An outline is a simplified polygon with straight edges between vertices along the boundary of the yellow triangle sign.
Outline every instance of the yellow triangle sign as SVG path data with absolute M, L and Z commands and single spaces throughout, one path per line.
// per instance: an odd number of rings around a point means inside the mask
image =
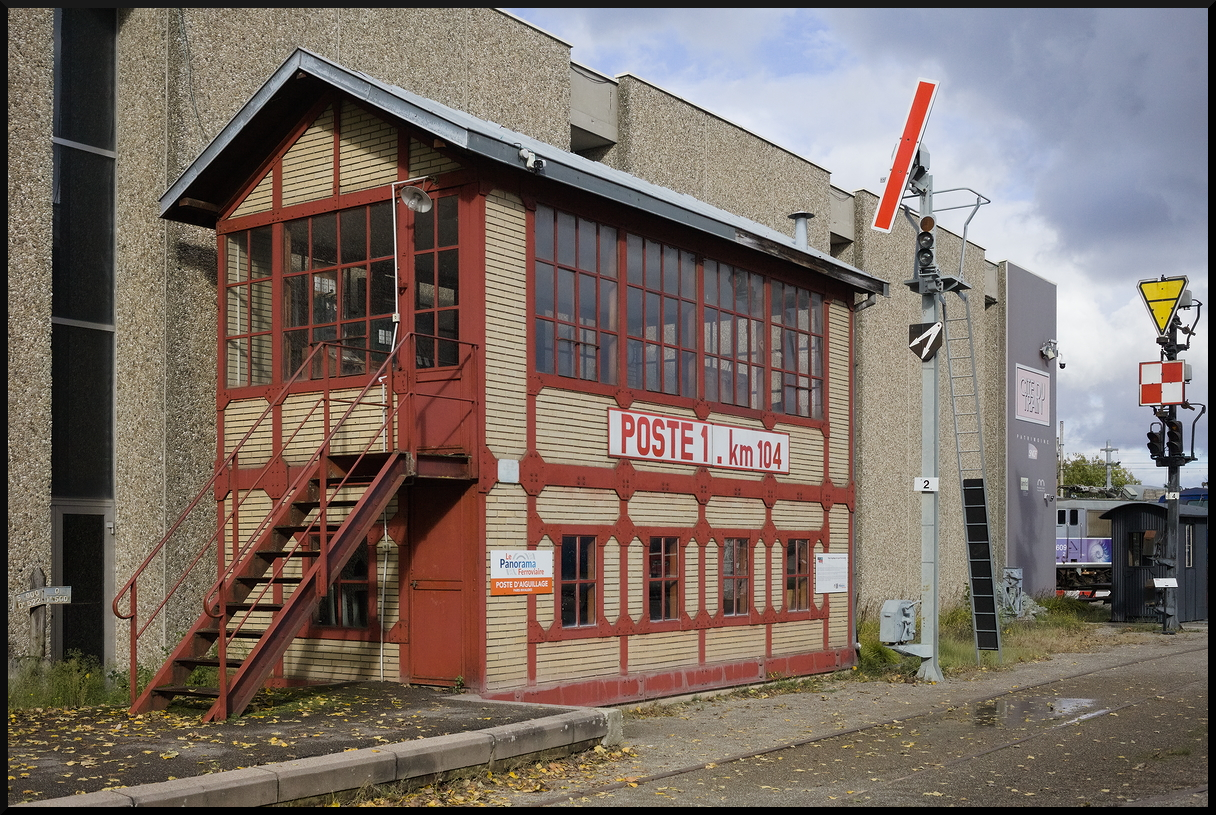
M 1179 302 L 1188 282 L 1187 277 L 1182 277 L 1140 281 L 1138 285 L 1143 299 L 1153 320 L 1159 335 L 1166 334 L 1177 310 Z

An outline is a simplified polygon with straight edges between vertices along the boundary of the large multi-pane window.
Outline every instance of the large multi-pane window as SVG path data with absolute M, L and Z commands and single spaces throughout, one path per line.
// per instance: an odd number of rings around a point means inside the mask
M 365 374 L 378 368 L 394 343 L 392 314 L 396 311 L 393 232 L 391 203 L 387 201 L 230 233 L 224 238 L 225 380 L 228 388 L 269 384 L 275 377 L 274 355 L 279 353 L 278 377 L 285 382 L 298 372 L 301 379 Z M 315 346 L 327 342 L 327 352 L 315 355 L 309 370 L 298 371 Z M 275 349 L 275 329 L 281 331 L 280 349 Z M 276 258 L 275 241 L 281 240 L 282 252 Z
M 652 537 L 649 543 L 647 577 L 649 616 L 650 621 L 674 620 L 679 618 L 679 578 L 680 573 L 679 552 L 679 539 L 675 537 Z
M 770 342 L 772 355 L 770 376 L 771 388 L 770 403 L 774 411 L 806 417 L 821 418 L 823 413 L 823 299 L 821 294 L 773 280 L 771 284 L 771 301 Z
M 722 612 L 726 616 L 748 615 L 750 607 L 750 587 L 751 561 L 749 540 L 745 538 L 726 538 L 723 547 L 721 577 Z
M 704 263 L 705 304 L 704 309 L 705 399 L 712 401 L 759 409 L 765 407 L 762 403 L 764 348 L 764 277 L 707 259 Z
M 596 564 L 596 545 L 594 536 L 568 535 L 562 537 L 560 557 L 560 606 L 562 627 L 590 626 L 596 624 L 596 591 L 598 582 Z
M 392 315 L 395 309 L 392 226 L 392 214 L 389 201 L 295 220 L 284 224 L 285 261 L 282 302 L 283 330 L 283 379 L 294 374 L 316 343 L 333 343 L 324 355 L 315 356 L 311 370 L 301 375 L 307 377 L 360 375 L 378 367 L 393 344 Z
M 809 539 L 788 539 L 785 546 L 785 610 L 790 611 L 809 610 L 810 563 L 809 551 Z
M 537 372 L 614 385 L 620 382 L 634 389 L 822 420 L 824 387 L 824 298 L 821 294 L 691 252 L 545 206 L 538 206 L 534 220 L 534 289 L 535 365 Z M 625 268 L 618 276 L 618 256 Z
M 690 253 L 630 234 L 627 238 L 627 312 L 628 324 L 627 359 L 628 385 L 633 388 L 696 398 L 696 258 Z
M 616 384 L 618 326 L 617 233 L 614 228 L 542 206 L 536 211 L 534 239 L 536 260 L 535 268 L 536 368 L 542 372 L 612 384 Z

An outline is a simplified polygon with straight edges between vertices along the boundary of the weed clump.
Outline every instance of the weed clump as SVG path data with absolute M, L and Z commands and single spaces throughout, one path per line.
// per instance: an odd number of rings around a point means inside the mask
M 106 704 L 121 704 L 125 699 L 126 686 L 120 687 L 108 673 L 96 657 L 72 650 L 64 660 L 55 661 L 32 659 L 23 660 L 15 669 L 9 669 L 8 708 L 14 710 L 33 708 L 73 708 Z

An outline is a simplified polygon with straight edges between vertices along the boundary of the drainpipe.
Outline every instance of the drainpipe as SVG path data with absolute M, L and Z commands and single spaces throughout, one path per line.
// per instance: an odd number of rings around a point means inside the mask
M 787 216 L 795 221 L 795 242 L 796 248 L 803 250 L 808 250 L 808 237 L 807 226 L 810 219 L 814 217 L 813 213 L 805 211 L 798 211 Z

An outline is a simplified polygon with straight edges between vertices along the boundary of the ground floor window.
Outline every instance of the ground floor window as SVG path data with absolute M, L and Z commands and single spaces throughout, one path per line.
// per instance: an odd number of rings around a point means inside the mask
M 596 564 L 596 540 L 594 536 L 567 535 L 562 537 L 560 591 L 562 627 L 593 626 L 596 622 L 596 591 L 598 582 Z
M 748 538 L 727 538 L 724 543 L 721 576 L 722 611 L 725 616 L 735 616 L 748 614 L 750 607 L 750 547 Z
M 647 578 L 647 584 L 649 603 L 649 618 L 652 622 L 678 619 L 679 615 L 680 558 L 679 553 L 679 539 L 675 537 L 652 537 L 649 544 Z
M 810 564 L 808 539 L 788 539 L 785 546 L 785 610 L 808 610 L 809 604 Z
M 321 601 L 314 616 L 314 625 L 356 629 L 369 628 L 369 558 L 367 545 L 359 545 L 326 595 Z M 319 550 L 319 540 L 314 536 L 314 548 Z

